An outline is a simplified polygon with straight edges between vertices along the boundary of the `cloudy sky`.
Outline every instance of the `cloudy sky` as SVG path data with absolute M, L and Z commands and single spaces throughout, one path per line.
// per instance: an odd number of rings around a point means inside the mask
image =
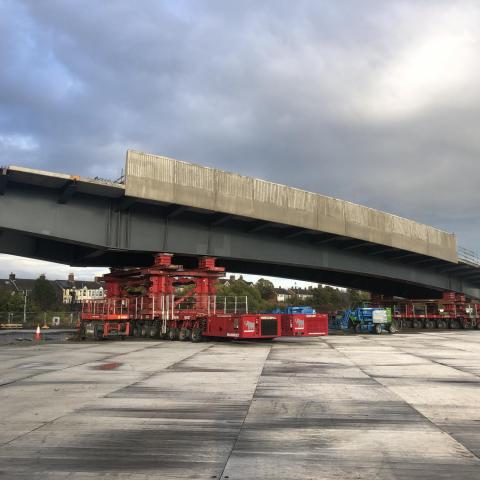
M 0 165 L 14 164 L 83 175 L 116 178 L 121 174 L 126 148 L 135 148 L 279 182 L 371 206 L 455 232 L 461 245 L 475 250 L 480 233 L 478 208 L 480 203 L 480 8 L 479 0 L 341 1 L 241 0 L 145 0 L 141 2 L 84 0 L 0 0 Z M 70 268 L 2 256 L 0 260 L 0 275 L 13 269 L 62 275 Z

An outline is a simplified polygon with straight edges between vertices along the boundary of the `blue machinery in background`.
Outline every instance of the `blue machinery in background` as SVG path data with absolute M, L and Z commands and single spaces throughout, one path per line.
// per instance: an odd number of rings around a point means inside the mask
M 278 308 L 265 312 L 263 313 L 282 314 L 315 314 L 316 310 L 309 306 L 288 306 L 282 309 Z
M 397 331 L 395 324 L 392 320 L 391 308 L 384 308 L 358 307 L 360 308 L 346 310 L 338 313 L 334 316 L 330 318 L 329 325 L 329 329 L 334 330 L 340 330 L 345 331 L 352 330 L 358 333 L 375 333 L 379 334 L 385 331 L 392 333 Z

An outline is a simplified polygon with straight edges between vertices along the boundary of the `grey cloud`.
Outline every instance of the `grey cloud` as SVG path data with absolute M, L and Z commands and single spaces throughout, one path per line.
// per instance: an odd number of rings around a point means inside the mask
M 479 60 L 469 61 L 469 51 L 478 51 L 480 35 L 474 27 L 480 16 L 478 2 L 414 1 L 262 1 L 146 1 L 138 4 L 128 1 L 0 1 L 1 62 L 8 67 L 0 70 L 0 164 L 19 164 L 94 176 L 116 177 L 122 168 L 125 150 L 131 147 L 289 184 L 376 207 L 456 232 L 462 244 L 475 249 L 479 232 L 477 211 L 480 143 L 477 127 L 480 113 Z

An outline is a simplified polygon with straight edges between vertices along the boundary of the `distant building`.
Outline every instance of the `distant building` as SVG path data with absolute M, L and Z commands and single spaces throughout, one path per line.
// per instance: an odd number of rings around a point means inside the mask
M 100 282 L 96 279 L 93 281 L 76 281 L 73 273 L 69 273 L 68 280 L 56 280 L 55 282 L 61 291 L 62 303 L 68 304 L 69 303 L 82 303 L 88 300 L 97 300 L 105 297 L 104 283 Z
M 287 289 L 281 288 L 275 288 L 276 301 L 282 303 L 288 301 L 288 300 L 290 297 L 289 291 Z
M 246 284 L 250 286 L 254 285 L 254 282 L 246 281 L 241 274 L 237 279 L 234 275 L 230 275 L 228 279 L 221 279 L 217 282 L 221 285 L 227 286 L 230 286 L 233 282 L 238 281 L 242 281 Z
M 313 296 L 312 287 L 307 288 L 292 288 L 288 289 L 282 288 L 275 288 L 276 299 L 278 303 L 283 303 L 288 301 L 293 298 L 304 300 L 310 300 Z
M 0 289 L 7 292 L 11 294 L 17 293 L 21 293 L 30 292 L 33 288 L 36 279 L 17 279 L 15 273 L 10 273 L 9 278 L 7 279 L 0 279 Z
M 75 281 L 73 273 L 70 273 L 67 280 L 47 280 L 44 274 L 39 276 L 48 281 L 54 288 L 57 294 L 58 301 L 65 304 L 76 303 L 81 303 L 87 300 L 100 299 L 105 297 L 104 283 L 95 278 L 95 281 Z M 0 279 L 0 290 L 6 291 L 11 294 L 18 293 L 24 294 L 26 292 L 30 293 L 34 287 L 36 279 L 18 279 L 14 273 L 11 273 L 8 279 Z

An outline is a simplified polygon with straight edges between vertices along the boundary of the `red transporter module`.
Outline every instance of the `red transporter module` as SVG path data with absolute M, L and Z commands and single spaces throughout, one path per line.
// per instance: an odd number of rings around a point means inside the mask
M 281 335 L 280 316 L 274 315 L 248 314 L 248 302 L 246 297 L 220 297 L 216 295 L 215 283 L 224 275 L 224 268 L 215 265 L 215 259 L 208 257 L 199 259 L 198 268 L 186 270 L 180 265 L 172 265 L 172 256 L 168 254 L 157 254 L 153 266 L 144 268 L 115 269 L 109 274 L 105 275 L 107 298 L 97 301 L 84 303 L 79 334 L 83 337 L 105 338 L 111 336 L 141 336 L 197 341 L 204 337 L 261 338 L 274 338 Z
M 251 339 L 260 338 L 265 339 L 278 337 L 282 335 L 281 326 L 281 315 L 275 314 L 244 314 L 235 316 L 219 314 L 209 318 L 204 336 L 221 337 L 225 336 L 228 337 L 242 339 Z
M 461 328 L 465 329 L 480 328 L 480 303 L 467 298 L 465 295 L 449 291 L 443 292 L 442 299 L 412 300 L 402 299 L 384 298 L 378 295 L 372 295 L 372 304 L 380 306 L 386 306 L 392 308 L 393 318 L 399 328 L 430 329 L 437 328 L 442 329 L 446 328 L 455 329 Z
M 323 336 L 328 335 L 328 314 L 312 313 L 308 314 L 294 313 L 287 313 L 285 314 L 281 314 L 281 320 L 282 336 Z

